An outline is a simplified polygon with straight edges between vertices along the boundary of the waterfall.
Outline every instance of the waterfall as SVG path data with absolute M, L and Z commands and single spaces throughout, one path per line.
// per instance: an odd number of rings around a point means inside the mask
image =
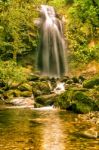
M 62 28 L 62 23 L 60 19 L 56 17 L 56 14 L 54 8 L 51 6 L 45 5 L 41 5 L 40 16 L 41 14 L 40 23 L 40 39 L 39 43 L 38 58 L 38 64 L 37 62 L 38 68 L 41 72 L 42 73 L 51 77 L 58 77 L 62 76 L 65 72 L 65 45 Z

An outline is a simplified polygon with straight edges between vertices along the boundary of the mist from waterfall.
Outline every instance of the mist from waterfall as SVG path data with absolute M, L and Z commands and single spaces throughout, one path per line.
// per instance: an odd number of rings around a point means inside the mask
M 55 11 L 53 7 L 46 5 L 41 5 L 41 9 L 40 12 L 41 16 L 40 21 L 40 39 L 39 44 L 38 57 L 38 61 L 37 66 L 38 64 L 38 69 L 40 70 L 42 74 L 47 75 L 51 77 L 59 77 L 63 75 L 64 75 L 65 71 L 65 44 L 63 34 L 62 24 L 61 20 L 57 17 Z

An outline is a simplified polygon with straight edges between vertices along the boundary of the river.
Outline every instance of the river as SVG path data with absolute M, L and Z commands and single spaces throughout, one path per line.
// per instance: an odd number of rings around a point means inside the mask
M 82 129 L 87 128 L 89 127 L 82 122 L 76 122 L 78 115 L 69 112 L 57 110 L 57 109 L 41 109 L 23 108 L 20 109 L 16 108 L 12 108 L 14 109 L 8 108 L 10 109 L 6 108 L 4 109 L 0 109 L 0 150 L 99 150 L 99 139 L 89 139 L 82 137 L 78 134 Z

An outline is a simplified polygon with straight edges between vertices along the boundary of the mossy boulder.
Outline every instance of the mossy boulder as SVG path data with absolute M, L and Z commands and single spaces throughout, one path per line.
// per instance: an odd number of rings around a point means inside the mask
M 21 97 L 31 97 L 32 96 L 32 92 L 30 91 L 22 91 L 20 94 Z
M 55 102 L 55 97 L 58 95 L 54 94 L 49 94 L 51 95 L 44 95 L 38 96 L 35 100 L 36 103 L 44 106 L 53 105 Z
M 73 101 L 70 106 L 69 109 L 70 109 L 75 112 L 80 113 L 87 113 L 91 111 L 98 111 L 99 109 L 99 107 L 97 103 L 91 98 L 84 93 L 80 91 L 78 91 L 74 93 L 73 97 Z
M 35 104 L 34 102 L 34 108 L 39 108 L 45 106 L 41 104 L 36 102 Z
M 73 78 L 72 76 L 73 83 L 79 83 L 79 79 L 78 78 L 74 76 Z
M 19 97 L 20 95 L 20 91 L 16 89 L 12 90 L 13 89 L 6 91 L 5 91 L 3 95 L 4 99 L 10 100 L 15 97 Z
M 4 81 L 0 80 L 0 87 L 5 87 L 6 83 Z
M 34 74 L 30 74 L 28 78 L 29 81 L 35 81 L 39 80 L 39 76 Z
M 67 109 L 68 110 L 70 110 L 76 113 L 84 113 L 82 114 L 87 113 L 91 111 L 91 107 L 83 103 L 75 101 L 75 102 L 70 105 Z
M 21 91 L 32 91 L 32 86 L 31 85 L 27 83 L 24 83 L 22 84 L 17 88 Z
M 68 90 L 58 96 L 56 98 L 55 106 L 58 107 L 63 108 L 61 109 L 66 109 L 70 106 L 72 101 L 73 91 L 72 90 Z
M 87 92 L 80 91 L 76 89 L 76 91 L 73 87 L 73 89 L 69 89 L 65 92 L 60 95 L 55 99 L 57 99 L 55 103 L 56 106 L 61 108 L 64 109 L 70 110 L 76 113 L 87 113 L 91 111 L 98 111 L 99 109 L 99 107 L 98 102 L 89 97 L 86 93 Z
M 32 88 L 33 92 L 33 93 L 35 97 L 38 96 L 45 94 L 49 94 L 50 92 L 50 88 L 48 84 L 48 82 L 44 81 L 41 82 L 41 81 L 37 82 L 33 82 Z
M 3 94 L 4 92 L 4 90 L 2 89 L 0 89 L 0 94 Z
M 66 81 L 66 84 L 72 84 L 74 82 L 72 81 L 74 80 L 70 79 Z
M 99 85 L 99 77 L 95 77 L 88 80 L 85 80 L 83 84 L 84 89 L 85 88 L 90 88 L 88 89 L 93 88 L 95 88 L 93 87 Z

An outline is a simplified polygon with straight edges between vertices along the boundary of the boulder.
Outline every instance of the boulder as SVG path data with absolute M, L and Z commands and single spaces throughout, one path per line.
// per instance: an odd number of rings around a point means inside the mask
M 35 100 L 36 103 L 44 106 L 53 105 L 55 102 L 55 98 L 57 95 L 53 93 L 54 94 L 44 95 L 38 96 Z
M 34 99 L 30 97 L 26 98 L 22 97 L 17 97 L 19 98 L 14 98 L 10 103 L 16 106 L 34 106 Z
M 94 86 L 98 85 L 99 87 L 99 77 L 94 77 L 88 80 L 85 80 L 83 84 L 84 89 L 85 88 L 90 88 L 88 89 L 93 88 L 94 88 Z
M 32 91 L 32 86 L 27 83 L 22 83 L 24 84 L 22 84 L 17 88 L 21 91 Z
M 80 133 L 80 135 L 86 138 L 90 138 L 95 139 L 99 137 L 99 133 L 96 128 L 92 127 L 92 128 L 86 130 Z
M 28 78 L 29 81 L 35 81 L 39 80 L 39 76 L 31 73 Z
M 38 82 L 33 82 L 32 87 L 33 93 L 35 97 L 42 95 L 50 94 L 50 87 L 47 81 L 41 81 L 43 82 L 40 81 Z
M 87 95 L 86 92 L 80 91 L 74 88 L 69 88 L 71 89 L 68 89 L 63 93 L 56 97 L 55 106 L 58 107 L 63 108 L 61 109 L 66 109 L 72 111 L 76 113 L 87 113 L 91 111 L 97 111 L 99 110 L 99 106 L 98 103 Z

